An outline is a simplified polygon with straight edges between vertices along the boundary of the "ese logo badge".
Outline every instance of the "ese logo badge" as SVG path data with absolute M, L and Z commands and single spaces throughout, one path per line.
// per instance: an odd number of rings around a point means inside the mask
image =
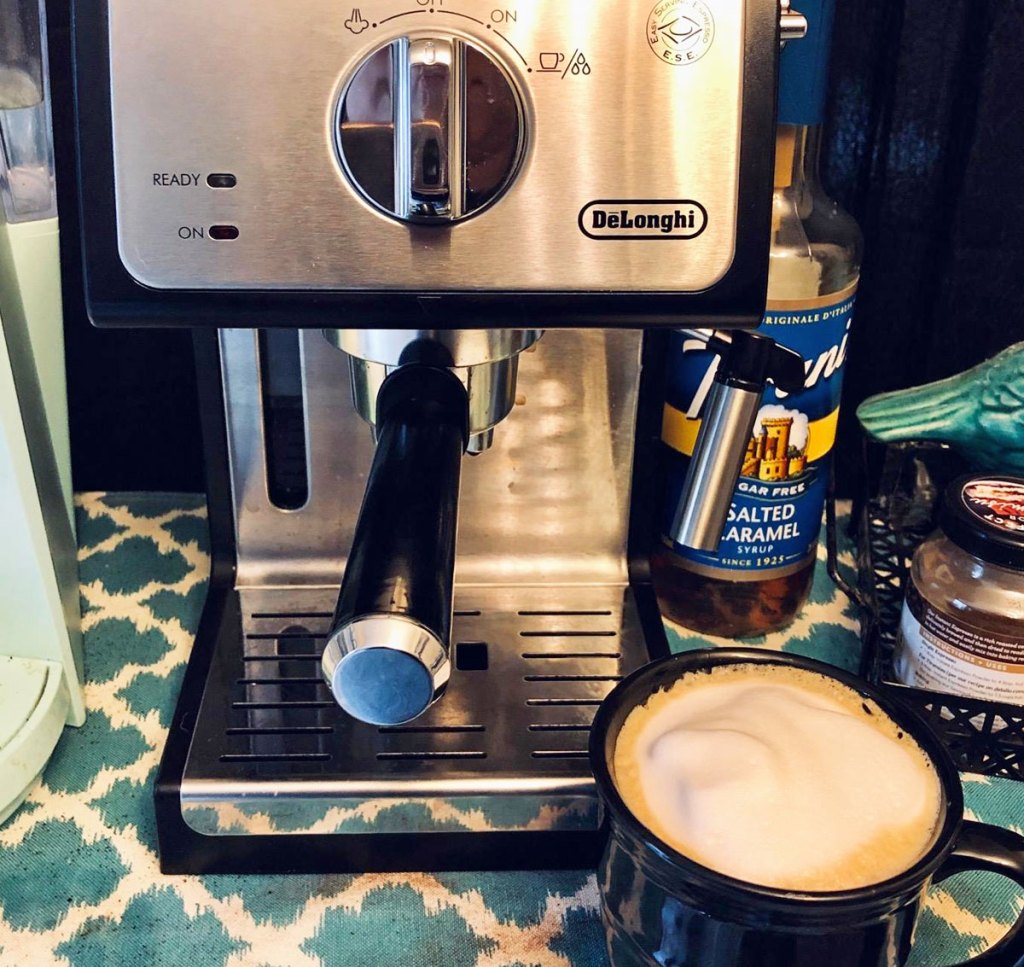
M 662 0 L 653 9 L 648 19 L 647 40 L 653 52 L 664 62 L 678 66 L 692 63 L 700 59 L 710 47 L 714 38 L 714 22 L 709 7 L 701 0 Z

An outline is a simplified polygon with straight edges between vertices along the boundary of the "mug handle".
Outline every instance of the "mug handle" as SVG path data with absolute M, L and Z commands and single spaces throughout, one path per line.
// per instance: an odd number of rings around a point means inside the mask
M 1003 874 L 1024 888 L 1024 837 L 1012 831 L 991 825 L 972 821 L 965 821 L 955 847 L 932 881 L 938 883 L 960 872 L 979 870 Z M 1024 909 L 1006 935 L 992 947 L 983 953 L 955 967 L 1020 967 L 1024 962 Z

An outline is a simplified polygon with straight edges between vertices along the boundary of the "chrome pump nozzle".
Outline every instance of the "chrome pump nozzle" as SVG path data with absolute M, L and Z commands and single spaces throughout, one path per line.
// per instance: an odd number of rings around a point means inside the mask
M 786 392 L 796 392 L 803 388 L 805 376 L 804 361 L 799 354 L 780 346 L 768 337 L 745 331 L 725 332 L 706 330 L 686 330 L 687 335 L 701 340 L 722 357 L 705 408 L 700 429 L 671 527 L 673 540 L 681 545 L 707 551 L 717 550 L 766 384 L 769 380 Z

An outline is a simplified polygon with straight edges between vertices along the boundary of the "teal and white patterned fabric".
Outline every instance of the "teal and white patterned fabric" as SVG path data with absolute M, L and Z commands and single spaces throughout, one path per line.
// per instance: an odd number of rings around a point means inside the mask
M 5 967 L 132 965 L 187 965 L 191 967 L 294 967 L 395 964 L 405 967 L 588 967 L 605 963 L 596 880 L 590 872 L 408 874 L 340 876 L 163 877 L 158 871 L 152 801 L 153 778 L 205 595 L 208 568 L 205 515 L 201 498 L 177 495 L 87 495 L 78 499 L 89 718 L 83 729 L 67 729 L 38 789 L 0 831 L 0 966 Z M 957 961 L 998 938 L 1022 904 L 1015 888 L 991 875 L 964 876 L 935 889 L 920 928 L 915 965 L 942 965 Z M 857 650 L 857 617 L 821 568 L 808 609 L 792 628 L 761 643 L 855 667 Z M 1024 784 L 967 777 L 964 790 L 972 817 L 1020 828 L 1024 822 Z M 708 640 L 675 635 L 675 648 L 707 646 Z M 843 566 L 853 571 L 847 551 Z

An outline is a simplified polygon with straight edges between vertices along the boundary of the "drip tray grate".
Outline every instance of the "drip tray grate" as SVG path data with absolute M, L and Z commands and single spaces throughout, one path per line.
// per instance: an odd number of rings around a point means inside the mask
M 458 591 L 453 634 L 453 674 L 445 697 L 412 724 L 382 729 L 351 720 L 335 703 L 319 675 L 319 661 L 331 619 L 332 591 L 309 589 L 251 590 L 232 595 L 200 708 L 181 787 L 182 813 L 191 828 L 208 835 L 248 832 L 355 832 L 428 831 L 460 824 L 496 830 L 558 828 L 563 822 L 597 826 L 597 808 L 587 757 L 588 732 L 597 707 L 616 682 L 648 660 L 631 590 L 625 586 L 568 588 L 472 588 Z M 521 607 L 527 594 L 532 607 Z

